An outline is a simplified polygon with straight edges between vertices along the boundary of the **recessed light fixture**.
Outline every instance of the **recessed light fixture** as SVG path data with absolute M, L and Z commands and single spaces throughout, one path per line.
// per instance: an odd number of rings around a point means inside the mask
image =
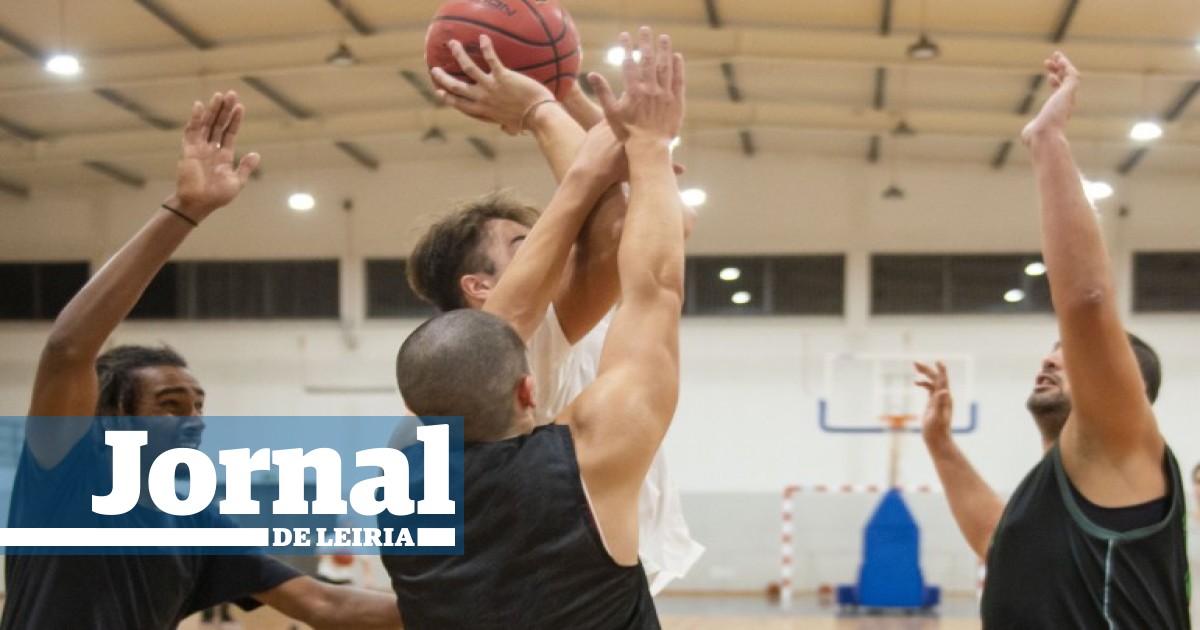
M 620 46 L 614 46 L 607 51 L 606 56 L 606 61 L 613 66 L 621 66 L 625 60 L 626 56 L 626 52 L 624 48 Z M 640 50 L 632 50 L 632 60 L 639 63 L 641 59 L 641 54 Z
M 1148 141 L 1160 138 L 1163 134 L 1163 130 L 1160 124 L 1154 120 L 1142 119 L 1132 126 L 1129 133 L 1129 137 L 1134 140 L 1141 141 Z
M 1027 265 L 1024 270 L 1025 274 L 1032 277 L 1036 277 L 1044 275 L 1047 271 L 1044 263 L 1040 262 L 1032 262 Z
M 731 302 L 738 305 L 744 305 L 750 303 L 752 299 L 752 295 L 747 291 L 738 291 L 731 296 Z
M 940 48 L 926 33 L 922 32 L 914 43 L 908 47 L 907 54 L 910 59 L 917 60 L 929 60 L 937 58 L 940 54 Z
M 310 193 L 298 192 L 291 195 L 288 199 L 288 207 L 298 212 L 306 212 L 312 210 L 315 206 L 315 199 Z
M 673 151 L 680 146 L 682 141 L 680 137 L 676 137 L 669 143 L 669 150 Z
M 741 276 L 741 270 L 736 267 L 725 267 L 719 271 L 719 278 L 724 281 L 731 282 L 738 280 Z
M 1083 185 L 1086 196 L 1093 202 L 1109 198 L 1114 194 L 1114 190 L 1112 186 L 1106 182 L 1102 181 L 1093 181 L 1084 179 Z
M 1005 293 L 1004 298 L 1007 303 L 1018 303 L 1024 300 L 1026 296 L 1025 292 L 1020 289 L 1011 289 Z
M 358 62 L 357 58 L 345 43 L 341 42 L 332 54 L 326 57 L 326 63 L 336 66 L 345 67 L 356 65 Z
M 60 53 L 52 56 L 47 59 L 44 67 L 48 72 L 61 76 L 74 76 L 80 74 L 82 69 L 78 58 L 73 55 L 65 53 Z
M 905 195 L 904 191 L 897 184 L 891 184 L 883 193 L 883 199 L 896 200 L 903 199 Z
M 698 188 L 690 188 L 681 191 L 680 195 L 683 202 L 685 204 L 692 207 L 698 207 L 704 205 L 707 200 L 707 194 L 705 190 Z

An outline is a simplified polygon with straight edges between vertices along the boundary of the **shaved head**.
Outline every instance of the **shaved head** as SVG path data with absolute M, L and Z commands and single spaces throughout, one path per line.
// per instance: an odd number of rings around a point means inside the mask
M 434 317 L 412 333 L 400 348 L 396 368 L 398 386 L 409 409 L 420 416 L 460 416 L 464 417 L 465 439 L 469 441 L 492 441 L 502 438 L 512 426 L 517 413 L 514 397 L 519 383 L 529 373 L 524 344 L 515 331 L 501 318 L 481 311 L 461 309 Z

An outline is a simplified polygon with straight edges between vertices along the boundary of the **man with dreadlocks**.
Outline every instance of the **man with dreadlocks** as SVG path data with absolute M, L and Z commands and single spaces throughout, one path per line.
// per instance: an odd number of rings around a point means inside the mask
M 186 236 L 213 212 L 235 199 L 260 159 L 251 152 L 234 165 L 234 142 L 245 110 L 233 92 L 215 95 L 207 107 L 196 101 L 184 134 L 176 191 L 133 238 L 84 286 L 58 316 L 39 362 L 26 429 L 26 439 L 13 488 L 9 527 L 98 527 L 112 524 L 90 510 L 90 496 L 104 496 L 112 485 L 112 452 L 104 443 L 105 430 L 146 431 L 142 488 L 154 457 L 169 449 L 198 447 L 204 426 L 202 415 L 205 393 L 181 356 L 169 348 L 124 346 L 99 354 L 103 344 L 136 303 L 149 283 Z M 256 552 L 225 556 L 177 553 L 159 547 L 156 555 L 104 554 L 105 550 L 90 550 L 90 555 L 48 555 L 45 549 L 10 547 L 5 560 L 7 590 L 0 630 L 39 628 L 89 628 L 121 630 L 166 630 L 194 612 L 231 600 L 248 609 L 264 603 L 315 627 L 397 628 L 401 626 L 394 596 L 320 583 Z M 207 510 L 186 518 L 159 512 L 145 491 L 132 511 L 120 517 L 123 527 L 229 527 L 233 523 Z

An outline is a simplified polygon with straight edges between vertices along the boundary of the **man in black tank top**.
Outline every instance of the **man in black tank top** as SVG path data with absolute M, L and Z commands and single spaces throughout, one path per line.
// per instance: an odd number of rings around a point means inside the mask
M 464 473 L 465 553 L 461 556 L 384 556 L 407 629 L 639 629 L 660 627 L 646 580 L 638 561 L 638 491 L 670 423 L 678 400 L 678 332 L 683 292 L 683 227 L 668 146 L 680 129 L 683 112 L 683 62 L 664 35 L 657 40 L 645 26 L 638 33 L 639 62 L 632 61 L 633 43 L 628 33 L 621 36 L 629 59 L 623 67 L 626 91 L 618 101 L 601 76 L 589 76 L 608 121 L 594 128 L 551 205 L 574 202 L 625 154 L 630 176 L 631 195 L 618 253 L 621 299 L 605 342 L 596 380 L 548 426 L 538 427 L 533 414 L 534 388 L 521 338 L 502 318 L 467 308 L 443 314 L 422 325 L 404 342 L 397 359 L 397 380 L 408 408 L 422 417 L 463 416 L 466 442 Z M 531 253 L 523 246 L 512 263 Z
M 930 395 L 923 432 L 956 520 L 971 546 L 988 561 L 981 613 L 985 628 L 1188 628 L 1188 570 L 1185 549 L 1183 489 L 1176 460 L 1160 434 L 1151 406 L 1162 380 L 1157 355 L 1146 343 L 1123 330 L 1113 295 L 1113 279 L 1094 209 L 1086 198 L 1065 135 L 1080 74 L 1060 52 L 1045 63 L 1053 93 L 1037 117 L 1024 130 L 1021 138 L 1030 151 L 1041 198 L 1043 250 L 1062 341 L 1044 360 L 1027 405 L 1037 421 L 1047 454 L 1018 487 L 1006 505 L 991 491 L 949 439 L 950 396 L 944 367 L 918 366 Z

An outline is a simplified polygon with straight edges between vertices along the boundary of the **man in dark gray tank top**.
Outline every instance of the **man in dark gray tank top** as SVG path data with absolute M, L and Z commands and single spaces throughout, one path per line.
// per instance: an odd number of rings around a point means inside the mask
M 643 27 L 636 36 L 641 60 L 633 61 L 634 43 L 628 34 L 621 35 L 628 54 L 623 70 L 626 89 L 619 101 L 599 75 L 589 76 L 608 121 L 594 128 L 550 205 L 578 203 L 614 168 L 629 168 L 631 194 L 618 254 L 621 299 L 604 345 L 597 379 L 548 426 L 538 427 L 533 413 L 534 389 L 520 336 L 497 315 L 466 309 L 443 314 L 422 325 L 402 344 L 397 361 L 397 380 L 408 408 L 422 417 L 463 416 L 467 444 L 464 457 L 465 553 L 461 556 L 384 556 L 407 629 L 659 628 L 658 620 L 638 555 L 638 492 L 674 414 L 679 388 L 678 333 L 683 294 L 683 228 L 669 146 L 681 127 L 683 111 L 683 59 L 671 51 L 670 40 Z M 518 250 L 511 267 L 538 253 L 530 242 Z
M 1043 252 L 1062 341 L 1044 361 L 1028 404 L 1041 429 L 1046 453 L 1005 504 L 985 485 L 948 438 L 949 394 L 944 367 L 917 366 L 931 395 L 925 421 L 925 436 L 955 517 L 969 543 L 988 563 L 981 611 L 985 628 L 1188 628 L 1188 571 L 1185 548 L 1183 491 L 1177 463 L 1161 435 L 1151 406 L 1162 380 L 1156 353 L 1144 342 L 1123 330 L 1114 296 L 1114 282 L 1094 208 L 1086 198 L 1065 134 L 1079 82 L 1079 73 L 1060 52 L 1045 62 L 1053 93 L 1036 118 L 1023 131 L 1022 140 L 1029 149 L 1040 194 Z

